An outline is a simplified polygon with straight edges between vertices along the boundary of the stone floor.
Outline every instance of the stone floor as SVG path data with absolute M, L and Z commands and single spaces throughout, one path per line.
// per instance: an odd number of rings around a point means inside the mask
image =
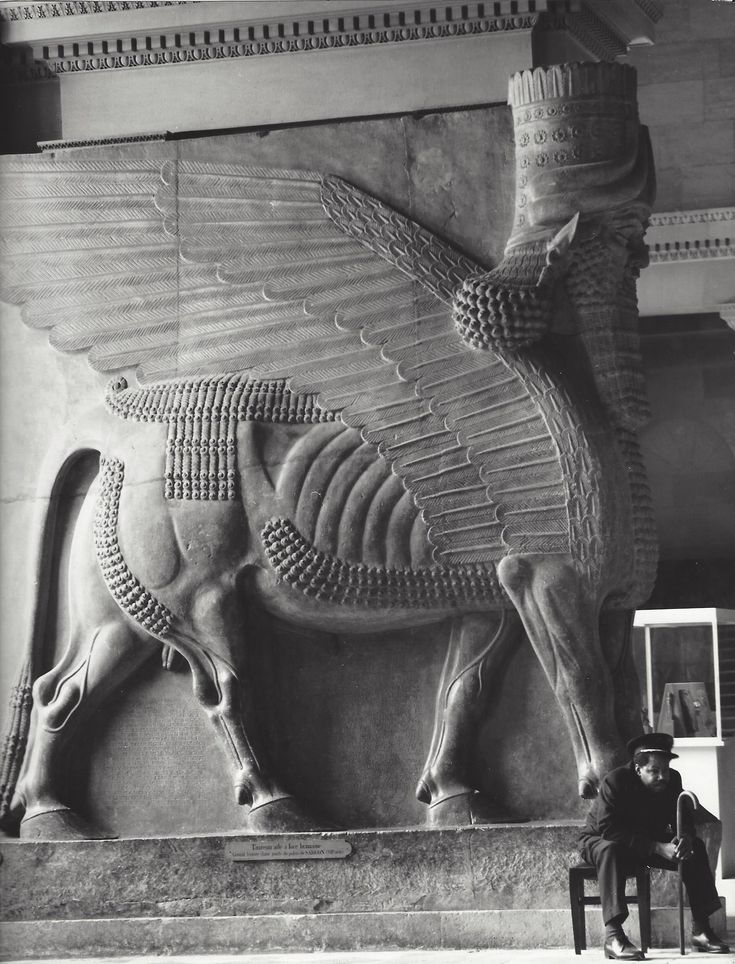
M 333 952 L 224 955 L 203 955 L 159 957 L 123 957 L 76 960 L 74 964 L 149 964 L 154 961 L 160 964 L 582 964 L 604 960 L 602 950 L 598 948 L 585 951 L 581 956 L 577 956 L 570 950 L 559 949 L 547 950 L 504 950 L 500 949 L 459 951 L 404 951 Z M 647 959 L 661 964 L 683 960 L 676 949 L 652 949 L 647 955 Z M 714 959 L 721 962 L 735 962 L 735 952 L 725 955 L 718 955 Z M 735 948 L 735 922 L 731 922 L 732 927 L 729 933 L 730 946 Z M 42 964 L 64 964 L 64 962 L 46 959 Z M 702 959 L 688 951 L 686 958 Z

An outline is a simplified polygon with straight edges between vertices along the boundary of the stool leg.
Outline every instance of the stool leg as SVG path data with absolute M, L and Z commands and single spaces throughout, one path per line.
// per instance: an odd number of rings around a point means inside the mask
M 583 944 L 580 941 L 580 906 L 583 914 L 584 908 L 580 900 L 579 887 L 580 889 L 580 882 L 575 874 L 570 869 L 569 876 L 569 890 L 573 935 L 575 954 L 580 955 Z M 584 929 L 584 918 L 582 918 L 582 932 Z M 582 933 L 582 941 L 584 941 L 584 934 Z
M 650 871 L 648 867 L 644 867 L 638 870 L 636 877 L 638 904 L 639 924 L 641 939 L 641 949 L 644 953 L 650 948 L 651 942 L 651 917 L 650 894 Z

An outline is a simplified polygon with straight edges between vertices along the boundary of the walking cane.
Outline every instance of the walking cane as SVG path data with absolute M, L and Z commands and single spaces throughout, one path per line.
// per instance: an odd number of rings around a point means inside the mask
M 684 805 L 686 798 L 691 802 L 692 813 L 698 808 L 699 804 L 696 795 L 690 791 L 682 791 L 679 795 L 677 801 L 676 814 L 677 824 L 676 829 L 677 839 L 680 839 L 684 831 L 683 823 L 684 813 Z M 683 890 L 683 885 L 682 868 L 683 862 L 680 858 L 678 862 L 678 902 L 679 924 L 680 955 L 685 956 L 684 913 Z

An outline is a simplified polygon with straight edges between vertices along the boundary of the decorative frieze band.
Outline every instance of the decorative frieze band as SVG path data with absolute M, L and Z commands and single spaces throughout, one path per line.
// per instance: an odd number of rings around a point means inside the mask
M 645 239 L 648 246 L 651 264 L 680 261 L 735 257 L 735 206 L 679 212 L 665 212 L 654 214 L 650 220 L 650 225 Z
M 10 22 L 37 19 L 48 19 L 95 14 L 100 14 L 148 8 L 182 6 L 188 0 L 84 0 L 75 0 L 75 2 L 52 2 L 13 4 L 0 7 L 0 21 Z
M 208 29 L 199 25 L 190 29 L 174 28 L 138 35 L 96 36 L 84 41 L 34 47 L 34 56 L 47 62 L 52 70 L 60 74 L 97 70 L 193 63 L 286 53 L 297 53 L 441 39 L 532 29 L 548 0 L 490 0 L 490 2 L 403 5 L 371 11 L 360 7 L 343 16 L 284 19 L 271 23 L 242 22 L 230 24 L 214 24 Z M 247 4 L 239 4 L 243 13 L 247 13 Z

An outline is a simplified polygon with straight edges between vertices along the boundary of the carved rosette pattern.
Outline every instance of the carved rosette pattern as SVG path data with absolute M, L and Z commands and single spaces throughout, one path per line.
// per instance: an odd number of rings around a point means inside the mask
M 236 499 L 238 494 L 237 477 L 237 424 L 242 421 L 256 421 L 272 423 L 305 424 L 334 421 L 335 414 L 321 409 L 313 395 L 296 395 L 287 388 L 284 380 L 260 381 L 237 373 L 193 381 L 164 383 L 128 390 L 125 379 L 112 381 L 106 395 L 106 404 L 118 417 L 146 422 L 163 422 L 168 424 L 164 493 L 166 499 L 214 501 Z
M 96 552 L 103 578 L 111 594 L 122 610 L 147 631 L 160 639 L 164 639 L 169 635 L 173 614 L 146 589 L 141 584 L 129 569 L 122 555 L 117 535 L 119 504 L 124 478 L 124 465 L 118 458 L 102 457 L 100 463 L 100 486 L 94 528 L 94 536 Z
M 19 21 L 35 19 L 51 19 L 63 17 L 110 13 L 131 10 L 184 5 L 189 0 L 62 0 L 57 2 L 28 3 L 9 5 L 0 11 L 0 21 Z
M 647 157 L 640 133 L 635 96 L 635 71 L 619 64 L 569 64 L 518 73 L 511 78 L 508 94 L 514 117 L 516 156 L 516 210 L 513 230 L 501 265 L 480 277 L 471 277 L 458 291 L 454 320 L 461 334 L 473 347 L 520 349 L 540 339 L 548 331 L 552 316 L 552 283 L 560 272 L 547 269 L 545 245 L 562 226 L 579 212 L 583 218 L 622 209 L 645 220 L 647 209 L 639 199 L 648 187 Z
M 273 519 L 263 528 L 261 538 L 268 560 L 280 579 L 308 596 L 321 601 L 370 607 L 396 606 L 415 608 L 458 606 L 474 604 L 498 608 L 507 607 L 508 601 L 499 583 L 494 568 L 483 565 L 464 565 L 453 567 L 425 567 L 413 569 L 394 569 L 350 563 L 319 551 L 302 536 L 289 519 Z
M 182 46 L 103 53 L 81 56 L 63 56 L 48 59 L 49 67 L 58 74 L 86 71 L 157 66 L 188 63 L 202 63 L 252 57 L 303 53 L 435 40 L 533 29 L 538 19 L 538 14 L 521 14 L 471 18 L 424 24 L 396 24 L 392 26 L 281 37 L 277 36 L 261 39 L 229 41 L 186 47 Z
M 516 217 L 509 248 L 520 240 L 528 226 L 538 225 L 540 216 L 553 213 L 548 208 L 564 205 L 564 185 L 571 185 L 568 174 L 556 173 L 578 166 L 578 182 L 574 190 L 567 189 L 567 204 L 584 206 L 585 187 L 591 195 L 595 187 L 605 185 L 613 198 L 613 179 L 637 153 L 639 132 L 635 70 L 625 65 L 605 63 L 564 64 L 520 73 L 510 78 L 508 99 L 513 112 L 516 154 Z M 561 222 L 576 212 L 555 210 L 553 220 Z M 579 168 L 585 164 L 610 164 L 610 171 Z M 529 214 L 528 206 L 535 201 L 540 211 Z

